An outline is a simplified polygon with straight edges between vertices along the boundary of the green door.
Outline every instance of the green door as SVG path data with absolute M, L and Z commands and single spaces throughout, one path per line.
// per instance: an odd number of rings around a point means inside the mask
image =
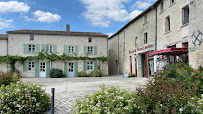
M 146 72 L 145 59 L 145 54 L 142 54 L 142 71 L 143 77 L 146 77 Z

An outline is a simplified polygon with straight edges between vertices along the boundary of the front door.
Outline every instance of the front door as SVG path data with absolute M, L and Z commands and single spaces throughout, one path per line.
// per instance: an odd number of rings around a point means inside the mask
M 46 62 L 40 62 L 40 70 L 39 68 L 40 74 L 40 78 L 45 78 L 46 76 Z
M 68 63 L 68 77 L 74 77 L 74 63 L 70 62 L 72 63 Z

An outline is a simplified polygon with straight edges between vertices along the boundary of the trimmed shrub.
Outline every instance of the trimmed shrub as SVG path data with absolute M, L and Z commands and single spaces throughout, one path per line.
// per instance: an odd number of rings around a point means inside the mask
M 100 69 L 95 70 L 97 71 L 93 71 L 88 75 L 91 77 L 101 77 L 102 74 Z
M 136 75 L 134 74 L 128 73 L 128 77 L 136 77 Z
M 53 78 L 64 78 L 66 76 L 62 73 L 64 72 L 60 69 L 56 69 L 54 68 L 50 70 L 50 77 Z
M 165 114 L 179 112 L 180 108 L 187 106 L 188 101 L 195 95 L 196 95 L 196 88 L 194 85 L 193 87 L 190 91 L 190 89 L 186 89 L 184 81 L 179 82 L 175 82 L 171 80 L 173 79 L 168 78 L 168 80 L 163 80 L 162 77 L 158 76 L 160 77 L 155 77 L 154 80 L 149 81 L 147 85 L 142 88 L 137 88 L 136 92 L 137 92 L 136 102 L 137 104 L 142 110 L 147 111 L 147 113 L 156 113 L 158 114 L 167 113 Z
M 30 113 L 40 114 L 48 110 L 50 110 L 51 103 L 49 95 L 45 93 L 45 90 L 41 89 L 41 87 L 36 84 L 31 83 L 19 82 L 15 83 L 17 84 L 11 83 L 9 85 L 5 87 L 5 85 L 2 85 L 0 89 L 0 113 L 19 114 L 32 114 Z
M 113 86 L 109 88 L 104 86 L 100 86 L 101 90 L 95 92 L 91 95 L 85 96 L 84 98 L 80 99 L 78 99 L 76 105 L 75 103 L 74 107 L 77 111 L 74 113 L 91 114 L 113 114 L 111 113 L 120 114 L 136 113 L 139 114 L 143 112 L 135 104 L 135 96 L 134 92 L 128 91 L 124 89 L 120 89 L 117 87 L 113 87 Z
M 78 72 L 77 76 L 78 74 L 78 77 L 87 77 L 88 76 L 86 72 L 85 71 L 82 71 Z
M 10 72 L 4 73 L 6 72 L 0 72 L 0 85 L 4 84 L 5 85 L 7 86 L 8 85 L 12 82 L 14 82 L 14 83 L 18 81 L 19 80 L 17 74 L 15 74 Z

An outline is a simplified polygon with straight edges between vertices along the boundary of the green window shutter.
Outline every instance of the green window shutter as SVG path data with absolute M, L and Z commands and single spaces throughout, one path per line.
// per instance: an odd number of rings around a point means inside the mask
M 84 55 L 87 55 L 87 46 L 84 46 Z
M 64 62 L 64 73 L 67 78 L 68 76 L 67 73 L 68 75 L 67 70 L 67 62 Z
M 46 64 L 46 77 L 49 78 L 50 76 L 50 61 L 47 61 Z
M 74 69 L 75 67 L 74 72 L 74 77 L 77 77 L 78 69 L 78 63 L 76 61 L 74 64 Z
M 68 46 L 64 45 L 64 54 L 67 54 L 67 47 Z
M 78 47 L 79 46 L 75 45 L 75 54 L 78 55 Z
M 83 71 L 86 71 L 87 69 L 87 62 L 85 61 L 83 61 Z
M 39 54 L 40 50 L 40 45 L 38 44 L 36 44 L 36 54 Z
M 94 46 L 94 55 L 97 55 L 97 46 Z
M 27 71 L 27 61 L 24 61 L 23 66 L 23 70 L 24 72 Z
M 41 50 L 43 54 L 44 52 L 45 54 L 46 50 L 45 44 L 41 44 Z
M 23 46 L 24 50 L 24 54 L 27 54 L 28 48 L 28 44 L 24 44 Z
M 53 53 L 56 54 L 57 52 L 57 45 L 53 45 Z
M 94 64 L 94 71 L 96 71 L 98 67 L 97 66 L 97 61 L 95 59 Z
M 39 76 L 39 61 L 35 61 L 35 78 L 38 78 Z

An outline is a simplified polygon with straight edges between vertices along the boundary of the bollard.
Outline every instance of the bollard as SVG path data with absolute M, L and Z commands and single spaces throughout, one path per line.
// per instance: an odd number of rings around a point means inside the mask
M 54 96 L 55 88 L 51 88 L 51 94 L 52 92 L 51 97 L 51 114 L 54 114 Z

